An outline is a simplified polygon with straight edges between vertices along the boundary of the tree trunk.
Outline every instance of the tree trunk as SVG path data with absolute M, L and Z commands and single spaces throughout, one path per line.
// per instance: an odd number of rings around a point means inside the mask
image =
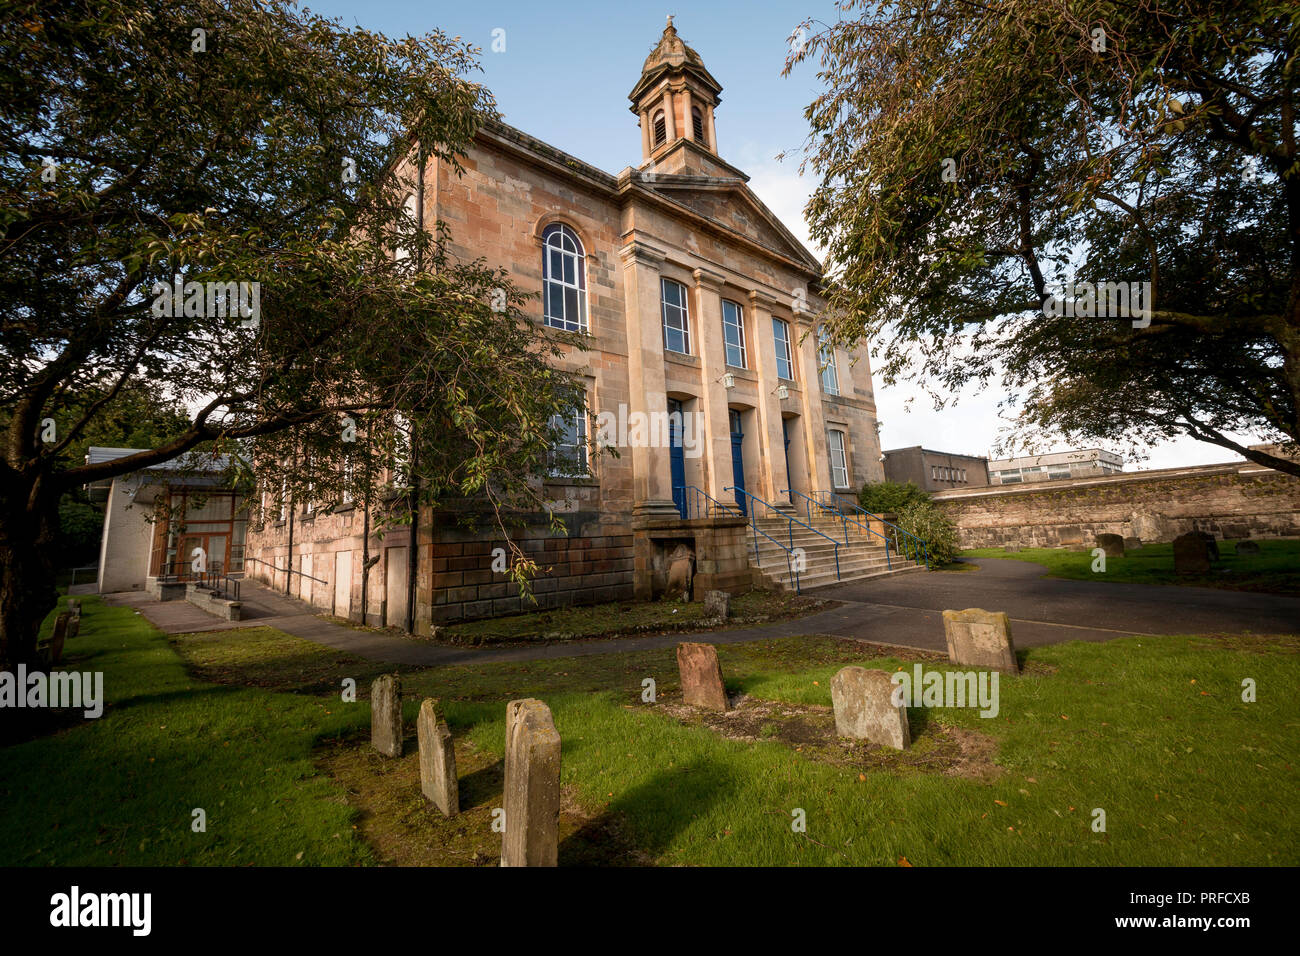
M 38 632 L 42 621 L 57 602 L 54 560 L 58 527 L 58 494 L 47 490 L 48 484 L 38 479 L 34 484 L 14 480 L 0 489 L 0 670 L 12 671 L 18 664 L 35 665 Z

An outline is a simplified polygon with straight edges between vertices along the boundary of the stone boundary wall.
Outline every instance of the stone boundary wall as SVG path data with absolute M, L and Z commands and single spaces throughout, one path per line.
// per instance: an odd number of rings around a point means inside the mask
M 1111 533 L 1140 538 L 1144 542 L 1168 542 L 1187 531 L 1206 531 L 1221 539 L 1300 537 L 1300 479 L 1249 462 L 1136 472 L 1108 476 L 944 492 L 933 497 L 956 523 L 962 549 L 1003 546 L 1093 548 L 1096 534 Z

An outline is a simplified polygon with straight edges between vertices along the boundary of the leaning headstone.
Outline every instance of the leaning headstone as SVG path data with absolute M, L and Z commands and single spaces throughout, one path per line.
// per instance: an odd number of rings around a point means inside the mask
M 1130 536 L 1123 539 L 1123 545 L 1126 550 L 1136 550 L 1142 548 L 1142 540 L 1138 537 Z
M 1241 555 L 1254 555 L 1260 553 L 1260 548 L 1257 542 L 1249 540 L 1240 540 L 1235 543 L 1235 553 Z
M 1003 612 L 990 612 L 976 608 L 961 610 L 944 610 L 943 617 L 949 658 L 952 663 L 989 668 L 1017 674 L 1019 669 L 1011 634 L 1009 616 Z
M 401 757 L 403 748 L 400 680 L 396 674 L 379 676 L 372 684 L 371 694 L 372 728 L 371 734 L 372 746 L 386 756 Z
M 51 666 L 58 664 L 63 652 L 65 641 L 68 636 L 68 629 L 72 618 L 69 613 L 64 612 L 57 615 L 54 623 L 50 645 L 50 662 Z
M 1200 531 L 1195 531 L 1190 533 L 1196 535 L 1206 542 L 1208 552 L 1211 560 L 1216 561 L 1220 559 L 1220 554 L 1217 541 L 1212 533 Z
M 709 617 L 725 619 L 730 615 L 730 593 L 722 590 L 712 590 L 705 593 L 704 602 Z
M 1185 575 L 1205 573 L 1211 570 L 1209 546 L 1204 538 L 1198 532 L 1190 532 L 1173 539 L 1173 555 L 1176 574 Z
M 421 786 L 422 793 L 448 818 L 458 814 L 458 782 L 453 739 L 446 721 L 440 719 L 435 700 L 426 698 L 421 705 L 417 721 L 417 731 Z
M 689 548 L 684 545 L 678 545 L 669 557 L 665 599 L 680 599 L 690 600 L 694 573 L 694 557 Z
M 79 598 L 70 598 L 67 602 L 67 610 L 74 616 L 80 616 L 81 612 L 81 603 Z
M 889 673 L 882 670 L 871 670 L 855 666 L 840 669 L 831 682 L 832 699 L 838 736 L 864 739 L 873 743 L 901 750 L 910 746 L 910 733 L 906 708 L 893 702 L 894 687 Z
M 1102 549 L 1107 557 L 1123 557 L 1125 550 L 1124 538 L 1119 534 L 1104 533 L 1096 535 L 1095 540 L 1096 547 Z
M 557 865 L 560 794 L 561 740 L 547 704 L 535 699 L 523 699 L 508 703 L 504 798 L 505 826 L 502 839 L 501 866 L 532 866 L 553 867 Z
M 683 642 L 677 646 L 677 660 L 684 701 L 688 706 L 724 712 L 729 708 L 722 673 L 715 646 L 709 644 Z

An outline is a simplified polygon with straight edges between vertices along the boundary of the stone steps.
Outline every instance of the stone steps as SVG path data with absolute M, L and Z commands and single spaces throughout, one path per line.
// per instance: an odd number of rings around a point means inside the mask
M 754 535 L 751 529 L 749 544 L 750 563 L 770 587 L 781 590 L 798 589 L 804 590 L 885 575 L 924 569 L 924 562 L 912 562 L 891 548 L 887 554 L 884 539 L 861 528 L 830 517 L 801 518 L 792 526 L 786 519 L 768 516 L 752 520 L 752 526 L 765 534 Z M 801 552 L 804 564 L 803 570 L 796 575 L 792 567 L 787 571 L 787 549 L 790 545 Z M 836 565 L 837 551 L 839 559 L 838 575 Z

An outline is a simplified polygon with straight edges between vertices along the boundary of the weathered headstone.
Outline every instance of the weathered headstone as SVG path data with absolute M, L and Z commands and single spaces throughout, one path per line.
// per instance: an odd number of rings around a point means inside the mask
M 709 644 L 684 642 L 677 646 L 677 661 L 684 702 L 689 706 L 725 712 L 729 708 L 722 673 L 715 646 Z
M 1241 555 L 1254 555 L 1260 553 L 1260 548 L 1258 543 L 1250 540 L 1240 540 L 1235 543 L 1235 553 Z
M 840 736 L 867 740 L 877 744 L 901 750 L 910 746 L 910 733 L 906 708 L 894 704 L 892 699 L 895 688 L 888 672 L 850 666 L 840 669 L 830 684 L 837 732 Z
M 1131 536 L 1123 538 L 1123 545 L 1126 550 L 1136 550 L 1142 548 L 1142 542 L 1140 538 L 1135 536 Z
M 730 595 L 728 591 L 718 590 L 712 590 L 705 593 L 704 601 L 709 617 L 725 619 L 730 615 Z
M 72 617 L 68 612 L 57 614 L 53 627 L 50 645 L 50 662 L 51 666 L 58 664 L 61 659 L 68 630 Z
M 1095 538 L 1096 547 L 1102 549 L 1107 557 L 1124 557 L 1125 547 L 1124 539 L 1121 535 L 1109 533 L 1097 534 Z
M 1198 532 L 1190 532 L 1173 539 L 1173 555 L 1176 574 L 1185 575 L 1204 573 L 1210 571 L 1210 554 L 1207 542 Z
M 665 599 L 675 599 L 679 598 L 690 600 L 694 573 L 694 557 L 690 549 L 684 545 L 678 545 L 669 556 Z
M 379 676 L 372 684 L 371 693 L 372 729 L 371 733 L 372 747 L 387 756 L 398 757 L 402 756 L 403 741 L 400 679 L 396 674 Z
M 1017 544 L 1009 544 L 1004 546 L 1004 552 L 1019 552 L 1022 548 Z
M 540 700 L 524 699 L 510 702 L 507 707 L 504 801 L 505 825 L 502 841 L 501 866 L 556 866 L 558 849 L 558 819 L 560 808 L 561 741 L 548 706 Z
M 75 637 L 79 634 L 79 630 L 81 619 L 81 615 L 72 615 L 69 620 L 67 632 L 67 638 L 71 639 Z
M 1220 559 L 1220 554 L 1217 541 L 1212 533 L 1201 531 L 1190 532 L 1196 535 L 1206 542 L 1209 556 L 1212 561 L 1216 561 Z
M 434 700 L 426 698 L 421 705 L 417 721 L 417 733 L 422 793 L 448 818 L 458 814 L 458 782 L 453 738 L 446 721 L 441 719 Z
M 67 610 L 75 617 L 80 615 L 82 609 L 80 599 L 76 598 L 69 598 L 67 602 Z
M 1009 616 L 1003 612 L 990 612 L 976 608 L 961 610 L 944 610 L 943 617 L 949 658 L 952 663 L 989 668 L 1012 673 L 1019 672 L 1010 626 Z

